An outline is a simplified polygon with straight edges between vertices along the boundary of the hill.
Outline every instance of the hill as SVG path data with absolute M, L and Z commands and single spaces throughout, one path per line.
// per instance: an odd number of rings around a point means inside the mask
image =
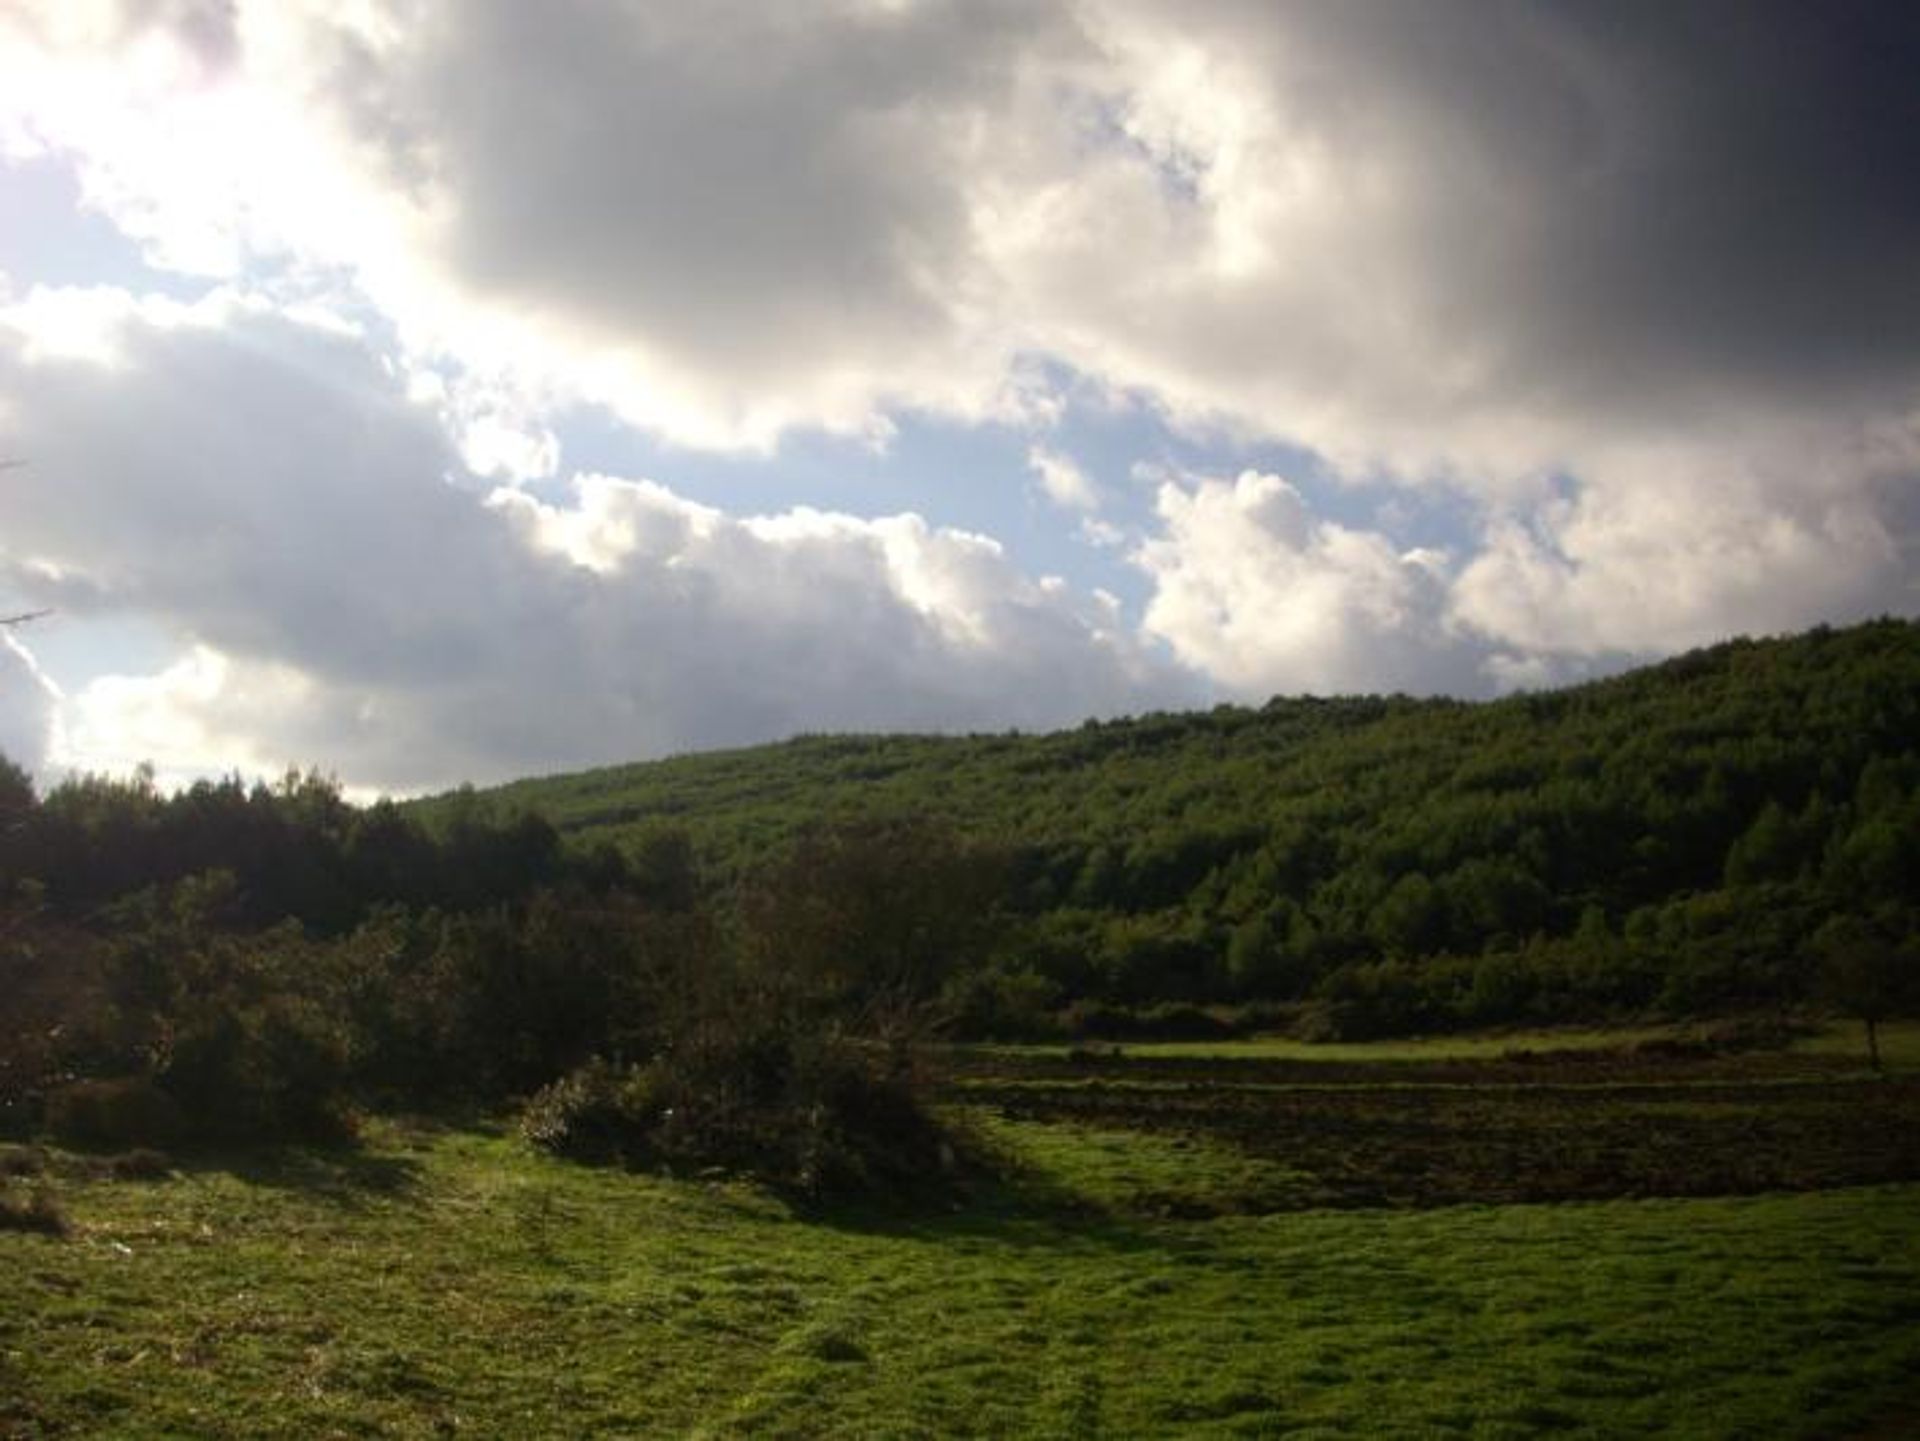
M 982 1005 L 1297 999 L 1315 993 L 1339 1002 L 1347 1029 L 1376 1030 L 1660 1005 L 1681 1010 L 1802 997 L 1812 982 L 1808 951 L 1836 916 L 1868 917 L 1885 941 L 1910 940 L 1920 870 L 1920 625 L 1888 620 L 1779 639 L 1736 640 L 1594 684 L 1482 703 L 1390 697 L 1277 699 L 1264 706 L 1112 720 L 1049 735 L 828 736 L 539 779 L 419 805 L 429 822 L 476 806 L 540 812 L 576 843 L 612 842 L 640 861 L 690 848 L 721 882 L 749 874 L 810 830 L 917 819 L 1005 857 L 1004 903 L 1022 924 L 995 967 L 1011 983 Z

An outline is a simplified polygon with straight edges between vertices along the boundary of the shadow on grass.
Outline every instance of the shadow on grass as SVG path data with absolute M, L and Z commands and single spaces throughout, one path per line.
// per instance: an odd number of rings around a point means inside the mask
M 176 1156 L 177 1167 L 186 1172 L 222 1172 L 259 1187 L 302 1194 L 344 1209 L 361 1210 L 374 1202 L 407 1201 L 416 1193 L 424 1167 L 414 1156 L 369 1150 L 359 1143 L 345 1141 L 331 1144 L 290 1144 L 198 1149 Z
M 970 1242 L 1005 1247 L 1055 1249 L 1068 1242 L 1126 1253 L 1166 1250 L 1167 1237 L 1150 1216 L 1096 1200 L 981 1135 L 962 1135 L 959 1165 L 951 1174 L 928 1178 L 925 1185 L 902 1192 L 880 1192 L 823 1198 L 785 1198 L 796 1221 L 853 1234 L 915 1239 L 941 1245 Z

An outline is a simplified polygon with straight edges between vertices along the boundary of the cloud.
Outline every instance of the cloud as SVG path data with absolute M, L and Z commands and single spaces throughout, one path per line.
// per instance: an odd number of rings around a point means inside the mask
M 1315 518 L 1297 489 L 1278 476 L 1246 470 L 1233 480 L 1206 478 L 1162 484 L 1156 501 L 1163 532 L 1138 550 L 1135 562 L 1154 582 L 1143 629 L 1165 641 L 1180 658 L 1249 700 L 1281 692 L 1456 688 L 1471 683 L 1473 651 L 1442 625 L 1448 579 L 1445 557 L 1423 551 L 1398 552 L 1377 532 L 1352 529 Z
M 1762 0 L 1595 15 L 1576 5 L 1329 6 L 1310 0 L 1090 0 L 1071 6 L 841 0 L 797 11 L 727 0 L 689 10 L 607 2 L 531 8 L 505 0 L 337 6 L 241 2 L 25 7 L 0 57 L 15 137 L 78 157 L 92 202 L 159 249 L 229 273 L 266 255 L 347 268 L 402 322 L 470 357 L 552 371 L 684 440 L 765 444 L 786 425 L 872 426 L 896 405 L 976 413 L 1000 400 L 1020 357 L 1041 353 L 1200 415 L 1299 440 L 1347 464 L 1525 474 L 1622 427 L 1696 430 L 1706 410 L 1786 409 L 1859 420 L 1914 401 L 1920 313 L 1908 262 L 1920 241 L 1920 199 L 1901 181 L 1920 161 L 1920 101 L 1909 81 L 1920 25 L 1902 6 Z
M 1883 179 L 1914 168 L 1920 104 L 1895 57 L 1915 53 L 1920 23 L 1888 7 L 1845 5 L 1843 20 L 1790 4 L 1637 8 L 1601 19 L 1574 6 L 1431 3 L 1414 14 L 1368 5 L 1113 2 L 1083 11 L 1108 63 L 1099 78 L 1121 144 L 1034 197 L 1035 223 L 1011 234 L 1002 260 L 1048 330 L 1076 337 L 1088 368 L 1150 388 L 1185 408 L 1287 433 L 1350 465 L 1524 474 L 1618 430 L 1698 429 L 1708 408 L 1861 415 L 1912 401 L 1920 367 L 1920 301 L 1907 278 L 1920 223 L 1912 188 Z
M 1442 574 L 1423 573 L 1381 534 L 1301 513 L 1290 529 L 1267 485 L 1176 485 L 1144 550 L 1149 633 L 1234 688 L 1363 684 L 1463 691 L 1661 652 L 1729 633 L 1914 609 L 1920 463 L 1920 186 L 1920 11 L 1866 0 L 1606 6 L 1435 0 L 1413 7 L 1268 0 L 716 4 L 290 3 L 15 5 L 0 22 L 0 134 L 11 154 L 38 147 L 72 159 L 88 200 L 167 264 L 299 298 L 343 295 L 398 337 L 398 364 L 440 419 L 375 402 L 422 467 L 536 480 L 558 474 L 553 417 L 586 400 L 682 445 L 772 448 L 794 428 L 884 437 L 903 413 L 1043 424 L 1062 404 L 1036 374 L 1135 398 L 1193 439 L 1286 440 L 1356 485 L 1444 489 L 1471 519 Z M 777 529 L 683 519 L 685 596 L 741 627 L 721 564 L 813 565 L 948 646 L 1059 611 L 989 548 L 810 519 Z M 530 536 L 571 529 L 587 557 L 515 602 L 536 612 L 566 584 L 631 585 L 658 563 L 602 535 L 587 491 L 542 518 L 396 489 L 395 535 L 414 537 L 442 512 L 464 562 L 499 586 L 524 584 Z M 276 630 L 334 630 L 383 674 L 483 650 L 451 620 L 469 590 L 427 586 L 419 614 L 387 638 L 345 621 L 275 617 Z M 1095 498 L 1052 437 L 1032 450 L 1043 488 L 1069 510 Z M 193 628 L 223 656 L 267 653 L 238 611 Z M 118 604 L 180 605 L 194 578 L 152 566 Z M 1010 587 L 999 610 L 935 575 Z M 355 491 L 356 525 L 382 503 Z
M 44 766 L 56 706 L 61 698 L 59 689 L 44 673 L 30 650 L 12 634 L 0 635 L 0 754 L 35 774 Z
M 1890 478 L 1844 453 L 1828 454 L 1783 435 L 1767 460 L 1728 457 L 1704 445 L 1619 447 L 1597 458 L 1587 483 L 1521 517 L 1495 517 L 1479 552 L 1458 578 L 1451 611 L 1456 620 L 1520 650 L 1593 656 L 1607 651 L 1645 656 L 1738 634 L 1774 633 L 1800 628 L 1816 617 L 1840 623 L 1914 606 L 1914 531 L 1902 523 L 1886 489 Z
M 112 10 L 93 24 L 15 23 L 14 45 L 0 49 L 0 80 L 14 84 L 15 132 L 80 159 L 89 196 L 163 263 L 231 277 L 264 258 L 349 274 L 423 357 L 457 356 L 459 370 L 555 400 L 590 399 L 687 444 L 765 448 L 790 426 L 885 432 L 890 403 L 974 415 L 1019 409 L 1018 338 L 1000 330 L 998 281 L 979 264 L 973 176 L 1001 165 L 1013 115 L 1043 104 L 1053 60 L 1076 42 L 1065 14 L 1004 0 L 890 5 L 844 0 L 795 11 L 732 0 L 687 9 L 614 3 L 531 8 L 506 0 L 343 7 L 277 1 L 237 4 L 217 61 L 204 59 L 206 16 L 174 6 Z
M 1511 677 L 1669 651 L 1731 634 L 1914 609 L 1920 470 L 1920 301 L 1908 257 L 1920 250 L 1920 190 L 1885 179 L 1920 165 L 1920 98 L 1904 69 L 1920 52 L 1920 23 L 1896 6 L 1633 7 L 1601 17 L 1574 6 L 1372 6 L 1114 3 L 1085 11 L 1103 49 L 1113 128 L 1129 141 L 1044 194 L 1000 258 L 1042 332 L 1073 337 L 1075 363 L 1153 394 L 1189 427 L 1278 436 L 1309 447 L 1354 481 L 1447 487 L 1476 508 L 1456 585 L 1402 610 L 1392 635 L 1418 641 L 1433 620 L 1519 652 L 1502 671 Z M 1277 579 L 1238 587 L 1208 648 L 1197 609 L 1173 624 L 1185 652 L 1325 686 L 1349 674 L 1337 622 L 1321 637 L 1327 669 L 1312 677 L 1280 659 L 1313 649 L 1239 598 L 1265 592 L 1267 615 L 1336 614 L 1291 552 L 1277 570 L 1303 589 L 1291 607 Z M 1390 646 L 1392 683 L 1471 691 L 1489 663 L 1472 647 L 1446 650 L 1460 669 L 1436 675 L 1421 647 Z M 1222 572 L 1259 575 L 1276 542 L 1259 526 L 1217 537 Z
M 360 338 L 220 295 L 198 307 L 155 315 L 128 299 L 101 355 L 48 354 L 19 332 L 28 308 L 0 327 L 0 390 L 15 420 L 14 442 L 35 457 L 30 482 L 0 489 L 0 572 L 10 591 L 57 604 L 78 618 L 136 613 L 164 626 L 180 647 L 179 660 L 155 674 L 98 678 L 71 697 L 54 765 L 105 764 L 146 756 L 170 770 L 321 764 L 359 786 L 410 789 L 779 737 L 799 730 L 953 729 L 1048 725 L 1191 698 L 1190 683 L 1128 636 L 1111 601 L 1023 575 L 994 542 L 903 515 L 871 520 L 804 510 L 746 519 L 690 503 L 658 484 L 590 474 L 538 495 L 510 488 L 481 493 L 431 408 L 408 398 L 405 380 Z
M 140 765 L 150 765 L 162 784 L 180 784 L 215 770 L 257 775 L 276 774 L 292 763 L 302 743 L 319 739 L 313 721 L 328 701 L 301 673 L 282 666 L 239 664 L 203 645 L 196 645 L 153 676 L 107 674 L 94 678 L 60 710 L 53 753 L 62 769 L 92 773 L 125 773 Z
M 1042 446 L 1034 446 L 1029 450 L 1028 466 L 1040 479 L 1042 489 L 1053 503 L 1065 509 L 1090 512 L 1100 508 L 1100 495 L 1094 483 L 1071 457 L 1061 452 Z

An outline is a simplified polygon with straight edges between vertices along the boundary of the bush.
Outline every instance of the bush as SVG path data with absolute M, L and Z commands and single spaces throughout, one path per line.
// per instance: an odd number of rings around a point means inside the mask
M 521 1134 L 534 1145 L 580 1160 L 692 1169 L 721 1168 L 812 1198 L 911 1193 L 952 1172 L 956 1151 L 941 1125 L 923 1108 L 908 1079 L 885 1070 L 877 1053 L 836 1035 L 801 1039 L 777 1032 L 759 1032 L 675 1049 L 642 1066 L 617 1067 L 596 1059 L 538 1092 L 522 1112 Z
M 70 1227 L 51 1190 L 44 1186 L 36 1186 L 21 1197 L 10 1191 L 0 1191 L 0 1230 L 28 1231 L 54 1236 L 64 1236 Z
M 170 1146 L 185 1133 L 185 1117 L 175 1100 L 143 1077 L 75 1081 L 49 1094 L 46 1105 L 46 1128 L 60 1141 L 80 1146 L 105 1149 Z
M 277 994 L 252 1005 L 239 1005 L 231 995 L 211 998 L 184 1016 L 158 1078 L 162 1088 L 181 1105 L 195 1135 L 231 1141 L 286 1140 L 336 1141 L 351 1137 L 353 1127 L 345 1096 L 349 1057 L 348 1041 L 340 1024 L 321 1007 L 299 996 Z
M 520 1120 L 521 1136 L 534 1145 L 575 1159 L 599 1162 L 625 1160 L 644 1162 L 662 1108 L 654 1102 L 651 1068 L 620 1068 L 596 1058 L 540 1090 L 525 1105 Z
M 990 967 L 961 972 L 949 982 L 943 999 L 948 1021 L 944 1034 L 958 1040 L 1038 1041 L 1058 1038 L 1061 1031 L 1053 1013 L 1061 998 L 1061 988 L 1055 981 L 1033 972 Z
M 1231 1039 L 1241 1033 L 1234 1021 L 1213 1011 L 1189 1003 L 1171 1002 L 1152 1006 L 1141 1012 L 1139 1017 L 1142 1035 L 1165 1040 L 1204 1041 Z

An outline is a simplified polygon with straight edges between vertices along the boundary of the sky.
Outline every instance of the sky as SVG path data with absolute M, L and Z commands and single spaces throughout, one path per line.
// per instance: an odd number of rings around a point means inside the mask
M 795 0 L 0 0 L 0 459 L 0 615 L 50 608 L 0 641 L 0 750 L 45 782 L 150 763 L 163 783 L 317 767 L 359 795 L 402 794 L 825 731 L 1045 729 L 1146 711 L 1375 690 L 1482 697 L 1579 681 L 1724 638 L 1920 610 L 1920 7 L 1861 0 Z

